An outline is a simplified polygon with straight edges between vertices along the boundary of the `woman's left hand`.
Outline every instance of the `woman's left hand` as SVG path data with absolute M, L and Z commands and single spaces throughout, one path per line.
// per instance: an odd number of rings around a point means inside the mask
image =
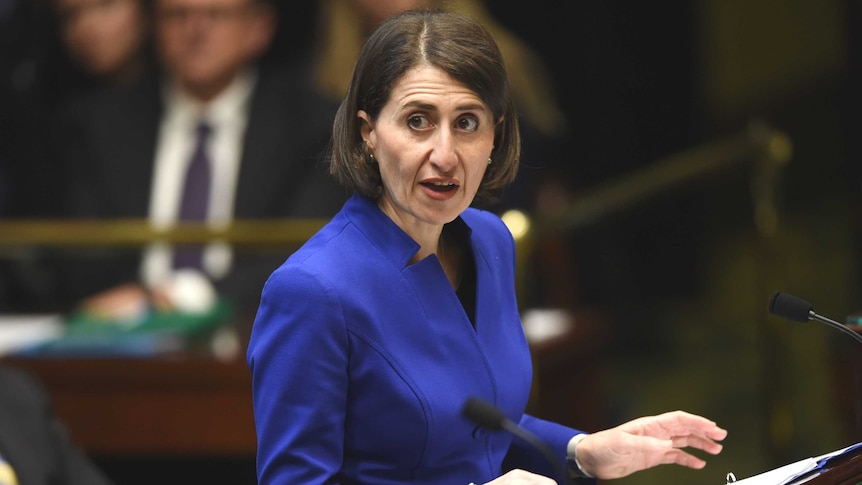
M 663 464 L 676 464 L 700 470 L 706 465 L 705 461 L 683 450 L 688 447 L 702 450 L 713 455 L 718 454 L 722 449 L 722 444 L 716 443 L 726 437 L 727 431 L 717 426 L 716 423 L 703 417 L 682 411 L 674 411 L 659 415 L 638 418 L 613 428 L 588 435 L 577 446 L 578 460 L 584 470 L 599 479 L 613 479 L 623 477 L 635 472 Z

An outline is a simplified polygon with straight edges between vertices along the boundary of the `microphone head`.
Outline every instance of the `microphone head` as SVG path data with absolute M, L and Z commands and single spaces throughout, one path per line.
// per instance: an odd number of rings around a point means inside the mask
M 810 313 L 814 307 L 808 302 L 797 297 L 777 291 L 770 297 L 768 311 L 775 315 L 795 321 L 804 323 L 810 320 Z
M 490 429 L 502 429 L 508 418 L 500 409 L 476 397 L 469 397 L 462 408 L 462 414 L 473 422 Z

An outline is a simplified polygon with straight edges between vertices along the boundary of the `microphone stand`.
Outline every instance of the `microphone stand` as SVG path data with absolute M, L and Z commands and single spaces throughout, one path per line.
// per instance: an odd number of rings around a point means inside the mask
M 819 315 L 812 310 L 810 310 L 808 316 L 809 320 L 816 320 L 822 323 L 824 323 L 845 333 L 851 336 L 856 340 L 862 344 L 862 335 L 851 329 L 847 326 L 836 321 L 830 319 L 826 317 Z

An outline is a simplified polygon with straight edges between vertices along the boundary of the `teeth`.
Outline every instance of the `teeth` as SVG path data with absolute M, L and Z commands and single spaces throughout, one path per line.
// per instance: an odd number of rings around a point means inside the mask
M 431 182 L 436 186 L 453 186 L 455 185 L 454 182 Z

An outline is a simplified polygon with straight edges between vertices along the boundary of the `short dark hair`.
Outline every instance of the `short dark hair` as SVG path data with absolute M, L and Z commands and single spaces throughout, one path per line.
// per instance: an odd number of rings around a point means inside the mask
M 491 155 L 492 162 L 487 169 L 474 201 L 481 204 L 495 200 L 502 189 L 514 180 L 518 167 L 520 151 L 520 138 L 517 114 L 511 97 L 508 78 L 501 53 L 491 34 L 479 23 L 467 16 L 440 10 L 413 10 L 396 15 L 386 20 L 372 33 L 361 50 L 348 91 L 338 110 L 334 121 L 330 163 L 330 171 L 341 184 L 373 199 L 378 199 L 383 192 L 379 166 L 371 161 L 360 133 L 361 121 L 357 115 L 359 110 L 364 110 L 372 120 L 376 118 L 388 100 L 394 85 L 410 68 L 426 64 L 439 68 L 475 92 L 490 109 L 496 122 L 494 148 Z

